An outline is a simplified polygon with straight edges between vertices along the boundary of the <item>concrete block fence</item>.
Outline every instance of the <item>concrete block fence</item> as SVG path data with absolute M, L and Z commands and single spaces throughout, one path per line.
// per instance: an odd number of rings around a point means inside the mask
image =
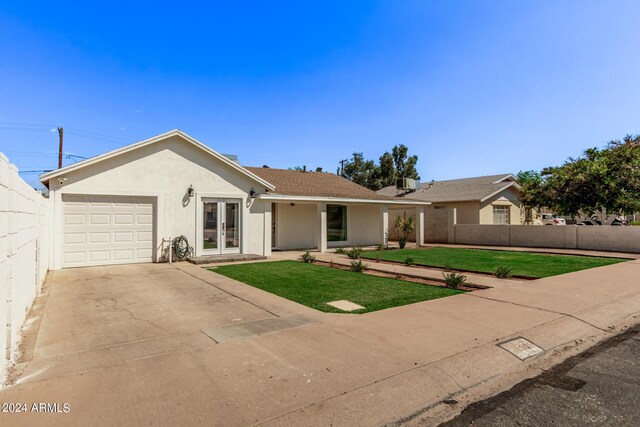
M 17 167 L 10 163 L 4 154 L 0 152 L 0 345 L 2 349 L 0 356 L 0 379 L 5 375 L 7 366 L 16 351 L 21 329 L 28 311 L 44 280 L 47 272 L 49 250 L 48 245 L 48 200 L 40 192 L 35 190 L 19 176 Z
M 457 224 L 455 220 L 455 209 L 442 209 L 441 212 L 428 210 L 425 216 L 425 243 L 444 243 L 489 246 L 503 246 L 591 250 L 634 253 L 640 253 L 640 227 L 592 226 L 583 226 L 503 225 L 471 224 Z M 445 234 L 448 238 L 444 239 Z

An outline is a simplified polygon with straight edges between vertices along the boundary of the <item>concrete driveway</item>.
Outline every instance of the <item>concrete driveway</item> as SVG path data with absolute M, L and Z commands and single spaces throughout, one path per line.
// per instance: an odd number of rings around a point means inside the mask
M 582 272 L 477 292 L 360 315 L 325 314 L 188 264 L 152 264 L 63 270 L 55 272 L 35 304 L 24 335 L 23 356 L 13 372 L 11 386 L 0 391 L 0 402 L 69 403 L 69 413 L 0 413 L 0 423 L 21 424 L 214 425 L 377 425 L 396 420 L 410 420 L 454 395 L 459 401 L 508 376 L 509 381 L 539 372 L 541 368 L 612 333 L 640 310 L 640 287 L 637 281 L 640 265 L 637 261 Z M 515 336 L 523 336 L 545 349 L 544 355 L 523 362 L 495 344 Z M 602 285 L 613 276 L 611 286 Z

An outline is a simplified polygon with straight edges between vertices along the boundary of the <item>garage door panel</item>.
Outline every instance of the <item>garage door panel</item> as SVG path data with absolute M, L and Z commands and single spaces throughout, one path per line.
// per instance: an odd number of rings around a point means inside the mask
M 149 197 L 76 195 L 63 195 L 63 267 L 144 262 L 151 262 L 153 258 L 153 249 L 154 199 Z

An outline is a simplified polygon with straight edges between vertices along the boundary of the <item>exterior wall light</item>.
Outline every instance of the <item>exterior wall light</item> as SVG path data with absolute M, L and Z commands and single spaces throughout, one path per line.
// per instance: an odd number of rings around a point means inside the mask
M 190 198 L 194 197 L 194 190 L 192 185 L 190 185 L 187 191 L 188 197 Z
M 253 187 L 251 188 L 249 193 L 251 198 L 253 199 L 255 198 L 257 193 Z

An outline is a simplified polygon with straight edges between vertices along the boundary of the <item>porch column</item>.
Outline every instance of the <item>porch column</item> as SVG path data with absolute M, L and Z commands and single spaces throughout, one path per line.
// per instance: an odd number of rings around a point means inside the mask
M 415 219 L 416 225 L 415 229 L 416 233 L 416 246 L 419 247 L 424 244 L 424 231 L 425 233 L 424 226 L 424 206 L 417 206 L 415 209 Z
M 327 252 L 327 207 L 326 203 L 319 203 L 317 206 L 317 219 L 316 223 L 317 229 L 317 248 L 319 252 Z
M 272 220 L 272 204 L 267 201 L 264 207 L 264 216 L 263 229 L 264 233 L 263 240 L 263 256 L 272 256 L 272 248 L 273 244 L 272 239 L 272 229 L 273 225 Z
M 380 206 L 380 218 L 381 242 L 386 249 L 388 242 L 388 225 L 389 221 L 388 210 L 388 205 Z

